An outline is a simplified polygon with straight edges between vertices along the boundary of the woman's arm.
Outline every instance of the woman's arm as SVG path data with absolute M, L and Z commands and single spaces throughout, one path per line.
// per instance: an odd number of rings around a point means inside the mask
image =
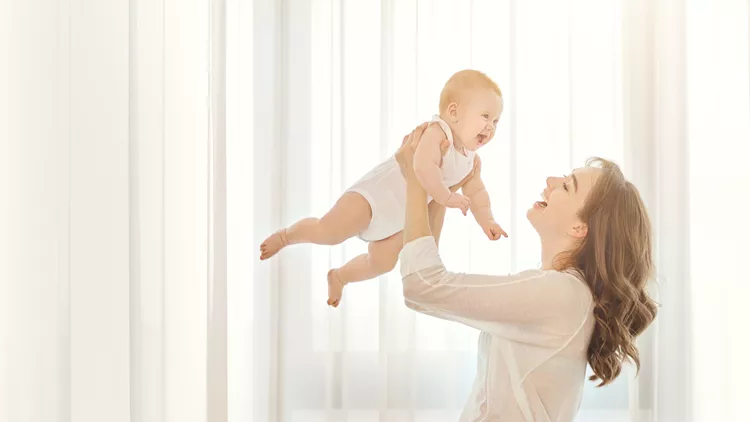
M 587 310 L 590 303 L 590 295 L 586 286 L 571 275 L 550 271 L 531 271 L 512 276 L 500 276 L 453 273 L 446 270 L 439 255 L 436 241 L 432 236 L 427 212 L 426 193 L 414 174 L 412 162 L 414 147 L 418 142 L 425 127 L 421 126 L 415 130 L 396 155 L 407 182 L 407 202 L 404 233 L 404 247 L 400 253 L 401 270 L 405 299 L 408 306 L 418 311 L 448 319 L 456 320 L 481 329 L 487 328 L 476 326 L 483 321 L 530 321 L 562 315 L 576 315 Z M 571 306 L 581 312 L 568 312 Z
M 428 213 L 429 223 L 430 229 L 437 245 L 439 245 L 439 241 L 443 226 L 445 214 L 446 214 L 446 208 L 440 204 L 435 201 L 431 201 L 428 206 Z
M 407 194 L 405 223 L 403 241 L 405 245 L 418 238 L 432 235 L 428 221 L 428 213 L 427 196 L 426 192 L 412 170 L 407 174 Z
M 573 324 L 586 316 L 591 304 L 591 296 L 587 286 L 572 275 L 554 271 L 532 270 L 509 276 L 456 273 L 447 270 L 440 259 L 435 242 L 431 237 L 421 237 L 404 246 L 400 255 L 403 292 L 407 306 L 419 312 L 445 319 L 457 321 L 482 330 L 492 330 L 484 323 L 519 323 L 526 324 L 556 319 L 564 325 L 569 326 L 567 319 Z

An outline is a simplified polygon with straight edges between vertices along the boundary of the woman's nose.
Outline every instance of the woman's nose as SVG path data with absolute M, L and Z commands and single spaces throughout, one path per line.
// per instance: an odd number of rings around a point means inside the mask
M 548 187 L 553 187 L 558 184 L 560 183 L 561 178 L 557 177 L 555 177 L 549 176 L 551 177 L 547 177 L 546 182 Z

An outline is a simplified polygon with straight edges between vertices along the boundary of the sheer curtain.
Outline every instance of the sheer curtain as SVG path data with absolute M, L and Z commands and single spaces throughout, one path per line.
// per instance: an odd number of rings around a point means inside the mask
M 0 236 L 0 421 L 47 422 L 145 422 L 225 420 L 226 396 L 222 390 L 226 352 L 222 350 L 226 304 L 222 304 L 222 229 L 221 161 L 212 161 L 221 154 L 221 95 L 210 101 L 210 95 L 222 92 L 221 81 L 215 78 L 221 40 L 209 31 L 216 28 L 219 1 L 127 0 L 86 1 L 4 0 L 0 4 Z
M 750 346 L 746 325 L 750 316 L 745 299 L 750 291 L 750 280 L 744 265 L 749 250 L 750 228 L 747 223 L 745 192 L 750 181 L 750 166 L 746 163 L 750 152 L 750 18 L 750 5 L 744 1 L 709 2 L 688 0 L 685 14 L 687 31 L 686 83 L 687 89 L 685 113 L 689 172 L 688 197 L 690 214 L 689 271 L 691 283 L 692 359 L 690 370 L 695 397 L 694 406 L 695 420 L 716 420 L 739 421 L 747 418 L 748 379 L 750 372 L 746 352 Z
M 0 162 L 0 363 L 0 419 L 6 421 L 73 421 L 108 420 L 120 422 L 128 419 L 129 340 L 128 171 L 128 1 L 95 2 L 82 7 L 78 1 L 6 1 L 0 2 Z
M 255 124 L 254 189 L 262 190 L 252 198 L 255 246 L 269 233 L 304 216 L 324 214 L 348 184 L 395 151 L 405 133 L 435 113 L 441 85 L 456 70 L 473 67 L 485 71 L 500 84 L 507 102 L 496 139 L 481 152 L 485 163 L 484 175 L 498 220 L 512 237 L 490 244 L 472 220 L 449 212 L 441 245 L 447 265 L 456 270 L 501 274 L 539 266 L 539 244 L 524 214 L 544 187 L 545 176 L 563 174 L 595 154 L 616 160 L 632 173 L 631 155 L 625 136 L 624 3 L 592 1 L 383 1 L 291 0 L 271 9 L 256 4 L 255 33 L 253 63 L 255 87 L 253 110 L 244 108 Z M 367 245 L 352 239 L 337 248 L 298 246 L 285 250 L 270 263 L 255 263 L 254 304 L 264 306 L 254 326 L 255 353 L 263 353 L 277 370 L 276 401 L 268 412 L 278 411 L 277 420 L 423 421 L 457 420 L 475 373 L 476 331 L 414 313 L 404 308 L 398 272 L 348 287 L 341 308 L 327 309 L 325 272 L 364 251 Z M 625 375 L 605 390 L 588 385 L 579 420 L 629 420 L 635 386 L 631 375 Z M 241 191 L 246 179 L 229 178 L 230 193 Z M 266 340 L 276 340 L 270 354 L 262 347 Z M 249 76 L 236 70 L 238 87 Z
M 548 175 L 566 172 L 594 154 L 616 160 L 640 189 L 655 225 L 658 275 L 652 292 L 662 305 L 658 320 L 640 339 L 642 366 L 638 379 L 630 365 L 614 385 L 600 390 L 587 384 L 579 420 L 679 421 L 740 420 L 747 366 L 740 357 L 747 344 L 740 325 L 748 317 L 742 303 L 747 285 L 740 271 L 745 249 L 741 241 L 748 238 L 741 199 L 750 175 L 744 161 L 750 139 L 748 13 L 747 1 L 670 0 L 596 1 L 381 1 L 291 0 L 282 4 L 261 3 L 255 6 L 253 53 L 237 46 L 237 55 L 253 56 L 254 103 L 235 117 L 244 125 L 254 118 L 254 194 L 247 194 L 246 177 L 235 179 L 236 190 L 244 192 L 247 209 L 254 209 L 253 248 L 271 231 L 306 215 L 321 215 L 349 183 L 395 150 L 405 132 L 434 113 L 441 83 L 455 70 L 468 67 L 481 68 L 500 83 L 507 101 L 496 140 L 483 150 L 487 183 L 499 221 L 510 230 L 512 238 L 494 243 L 486 241 L 470 220 L 449 212 L 441 245 L 447 265 L 457 270 L 504 273 L 538 265 L 538 245 L 523 215 Z M 475 331 L 412 313 L 403 308 L 396 273 L 348 288 L 341 309 L 325 309 L 325 271 L 364 251 L 364 245 L 354 240 L 335 248 L 300 246 L 286 250 L 274 262 L 253 264 L 254 329 L 255 379 L 254 414 L 273 414 L 276 420 L 455 420 L 474 374 Z M 247 67 L 237 66 L 237 81 L 248 80 Z
M 519 1 L 335 0 L 103 0 L 2 0 L 0 12 L 0 420 L 31 422 L 150 421 L 453 421 L 459 413 L 475 372 L 476 332 L 458 325 L 425 317 L 404 308 L 397 273 L 348 287 L 340 309 L 326 308 L 325 272 L 365 250 L 357 239 L 333 248 L 302 246 L 287 249 L 271 262 L 258 262 L 258 245 L 268 233 L 301 217 L 323 214 L 347 185 L 395 150 L 404 134 L 434 113 L 441 84 L 455 70 L 468 67 L 484 70 L 501 85 L 507 102 L 496 139 L 481 152 L 495 213 L 512 238 L 490 243 L 470 219 L 449 212 L 441 245 L 448 267 L 458 270 L 501 274 L 537 266 L 539 247 L 524 214 L 549 175 L 567 172 L 593 154 L 617 160 L 642 192 L 656 226 L 658 284 L 653 290 L 662 306 L 657 322 L 640 340 L 643 367 L 637 379 L 631 366 L 614 385 L 599 390 L 588 384 L 578 421 L 741 421 L 745 417 L 748 296 L 745 195 L 750 174 L 750 8 L 746 0 Z

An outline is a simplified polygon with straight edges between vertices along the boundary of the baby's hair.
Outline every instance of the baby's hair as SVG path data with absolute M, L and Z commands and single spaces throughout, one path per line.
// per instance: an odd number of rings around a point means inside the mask
M 462 94 L 468 90 L 477 89 L 487 89 L 492 91 L 502 98 L 501 90 L 495 82 L 485 74 L 479 71 L 470 69 L 466 69 L 458 72 L 451 76 L 445 84 L 440 96 L 439 111 L 444 112 L 450 104 L 459 101 Z

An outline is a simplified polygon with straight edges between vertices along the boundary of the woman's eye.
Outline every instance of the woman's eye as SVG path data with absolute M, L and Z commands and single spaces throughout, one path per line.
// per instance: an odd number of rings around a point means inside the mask
M 568 187 L 566 183 L 563 183 L 563 187 L 566 192 L 568 191 Z

